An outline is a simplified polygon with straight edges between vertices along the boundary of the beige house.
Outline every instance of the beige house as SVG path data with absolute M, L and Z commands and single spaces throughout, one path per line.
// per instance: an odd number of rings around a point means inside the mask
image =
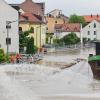
M 38 48 L 43 47 L 41 46 L 45 44 L 46 36 L 46 22 L 44 16 L 44 12 L 45 8 L 44 3 L 36 3 L 31 0 L 25 0 L 23 3 L 19 4 L 12 4 L 13 7 L 19 11 L 19 18 L 20 20 L 19 27 L 22 31 L 26 31 L 30 30 L 31 27 L 33 30 L 32 34 L 31 32 L 30 35 L 30 36 L 34 37 L 34 43 Z
M 54 30 L 55 24 L 61 24 L 68 23 L 68 17 L 63 14 L 62 15 L 62 11 L 57 9 L 56 9 L 52 11 L 46 15 L 46 18 L 48 30 L 47 33 L 54 33 L 54 31 L 55 29 Z
M 48 26 L 47 33 L 54 33 L 55 29 L 54 30 L 55 24 L 64 24 L 64 20 L 60 18 L 51 17 L 47 16 L 46 18 L 47 22 L 47 28 Z
M 31 27 L 33 31 L 30 33 L 30 36 L 34 37 L 34 44 L 39 48 L 45 44 L 46 36 L 46 24 L 43 22 L 42 22 L 39 20 L 38 19 L 36 16 L 31 13 L 25 13 L 21 15 L 20 16 L 20 21 L 19 28 L 23 31 L 27 31 L 31 29 Z

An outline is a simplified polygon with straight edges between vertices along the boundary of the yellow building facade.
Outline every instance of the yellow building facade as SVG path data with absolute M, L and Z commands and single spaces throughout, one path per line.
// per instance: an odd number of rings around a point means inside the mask
M 54 26 L 55 28 L 55 24 L 61 24 L 65 23 L 64 19 L 60 18 L 58 18 L 46 16 L 47 26 L 48 28 L 47 33 L 54 33 L 55 29 Z
M 19 27 L 21 27 L 23 32 L 25 31 L 29 31 L 32 27 L 34 29 L 33 33 L 30 33 L 29 37 L 34 37 L 34 45 L 39 48 L 41 48 L 44 44 L 45 46 L 46 40 L 46 24 L 39 24 L 31 23 L 27 23 L 23 22 L 25 23 L 21 23 L 20 22 Z

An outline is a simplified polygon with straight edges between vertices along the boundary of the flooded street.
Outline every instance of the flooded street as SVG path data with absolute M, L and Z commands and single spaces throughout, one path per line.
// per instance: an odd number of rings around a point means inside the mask
M 0 65 L 0 88 L 1 86 L 0 93 L 0 100 L 100 100 L 100 81 L 94 80 L 92 75 L 90 67 L 88 64 L 87 59 L 88 55 L 92 53 L 94 54 L 94 49 L 85 49 L 83 50 L 74 50 L 66 52 L 48 53 L 50 54 L 45 55 L 43 61 L 39 62 L 39 64 L 33 64 L 7 65 Z M 61 67 L 65 64 L 68 64 L 74 62 L 76 58 L 86 59 L 84 60 L 79 62 L 71 67 L 63 69 L 59 68 Z M 60 65 L 56 65 L 59 63 L 61 63 Z

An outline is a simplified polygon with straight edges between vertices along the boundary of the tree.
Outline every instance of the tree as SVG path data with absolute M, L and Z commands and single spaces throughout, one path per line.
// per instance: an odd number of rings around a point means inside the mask
M 71 15 L 69 19 L 69 23 L 81 23 L 83 28 L 85 25 L 86 27 L 86 24 L 85 19 L 81 16 L 77 16 L 76 14 L 72 14 L 74 15 Z
M 26 50 L 26 53 L 29 54 L 34 54 L 35 52 L 34 39 L 33 37 L 29 38 L 28 39 Z
M 66 45 L 72 44 L 76 44 L 76 43 L 80 42 L 80 40 L 75 33 L 71 32 L 71 33 L 65 36 L 61 39 Z

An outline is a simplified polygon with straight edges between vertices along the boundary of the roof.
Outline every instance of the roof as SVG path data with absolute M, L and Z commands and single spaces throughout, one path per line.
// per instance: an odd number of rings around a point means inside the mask
M 64 24 L 56 24 L 55 27 L 56 30 L 61 30 L 63 32 L 80 32 L 81 28 L 81 25 L 78 23 L 68 23 Z
M 31 0 L 27 0 L 22 3 L 18 5 L 24 12 L 29 12 L 39 15 L 43 15 L 45 13 L 43 11 L 44 7 L 44 3 L 36 3 Z
M 89 23 L 93 21 L 94 20 L 96 20 L 100 22 L 100 15 L 96 14 L 98 15 L 85 15 L 83 16 L 86 22 Z
M 42 17 L 38 15 L 31 13 L 25 13 L 21 14 L 19 18 L 20 20 L 20 22 L 24 22 L 37 23 L 45 23 L 42 21 Z
M 20 15 L 20 20 L 22 21 L 24 21 L 28 18 L 26 17 L 27 15 L 29 20 L 27 20 L 31 22 L 42 23 L 42 22 L 45 23 L 44 19 L 44 15 L 45 3 L 36 3 L 31 0 L 25 0 L 23 3 L 19 4 L 10 4 L 12 7 L 16 9 L 20 12 L 19 10 L 20 10 L 20 9 L 24 12 L 26 13 Z M 24 15 L 25 17 L 26 18 L 23 17 Z M 17 8 L 19 7 L 19 9 Z

